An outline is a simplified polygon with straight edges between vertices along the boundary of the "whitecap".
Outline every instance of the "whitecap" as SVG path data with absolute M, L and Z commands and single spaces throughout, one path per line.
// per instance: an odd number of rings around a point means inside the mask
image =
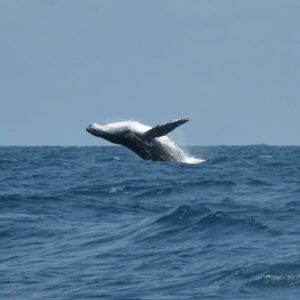
M 116 187 L 112 187 L 109 191 L 109 193 L 114 193 L 123 192 L 125 188 L 125 186 L 114 186 Z
M 193 156 L 187 156 L 185 157 L 184 157 L 182 161 L 183 163 L 192 164 L 199 164 L 204 162 L 207 161 L 199 158 L 197 158 Z

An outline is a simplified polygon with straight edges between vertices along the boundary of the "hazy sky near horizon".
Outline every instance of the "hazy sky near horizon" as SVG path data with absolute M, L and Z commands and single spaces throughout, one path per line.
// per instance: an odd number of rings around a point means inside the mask
M 300 117 L 300 0 L 254 0 L 250 1 L 228 0 L 134 0 L 121 1 L 107 0 L 56 1 L 52 0 L 0 0 L 0 35 L 1 39 L 0 56 L 0 145 L 109 145 L 85 132 L 85 127 L 93 121 L 115 121 L 133 119 L 149 125 L 154 125 L 182 116 L 187 116 L 192 120 L 177 130 L 173 137 L 180 143 L 188 145 L 214 145 L 219 144 L 236 145 L 255 144 L 300 145 L 299 123 Z

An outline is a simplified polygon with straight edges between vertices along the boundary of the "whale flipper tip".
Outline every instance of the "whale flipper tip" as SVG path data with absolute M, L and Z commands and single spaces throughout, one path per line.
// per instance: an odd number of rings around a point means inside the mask
M 167 122 L 168 123 L 158 125 L 156 126 L 144 133 L 144 136 L 148 139 L 152 139 L 158 137 L 160 137 L 166 135 L 170 132 L 172 131 L 179 126 L 185 123 L 190 120 L 187 118 L 182 118 L 171 121 Z

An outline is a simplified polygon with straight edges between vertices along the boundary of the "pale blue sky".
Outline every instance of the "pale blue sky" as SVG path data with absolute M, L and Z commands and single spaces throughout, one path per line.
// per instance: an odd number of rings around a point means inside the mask
M 253 0 L 249 1 L 231 0 L 146 0 L 127 1 L 99 0 L 40 0 L 0 0 L 0 145 L 105 145 L 109 144 L 86 133 L 84 128 L 93 121 L 113 121 L 133 119 L 152 125 L 182 116 L 190 117 L 191 121 L 180 128 L 175 135 L 177 141 L 188 145 L 243 144 L 300 144 L 299 124 L 300 112 L 300 0 Z

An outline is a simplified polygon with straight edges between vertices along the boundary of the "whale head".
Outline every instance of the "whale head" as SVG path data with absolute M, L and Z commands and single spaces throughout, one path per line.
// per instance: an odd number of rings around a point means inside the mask
M 116 144 L 120 144 L 121 143 L 124 136 L 124 131 L 127 129 L 123 127 L 125 126 L 112 126 L 117 123 L 113 123 L 109 124 L 101 123 L 91 123 L 86 129 L 87 132 L 97 137 L 100 137 L 108 141 Z

